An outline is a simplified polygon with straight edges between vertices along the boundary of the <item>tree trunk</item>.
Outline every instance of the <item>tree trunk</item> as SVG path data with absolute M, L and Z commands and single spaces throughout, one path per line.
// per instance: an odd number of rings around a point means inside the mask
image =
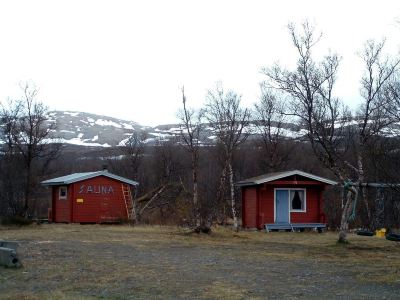
M 24 195 L 24 202 L 23 213 L 23 217 L 28 218 L 29 202 L 31 186 L 31 166 L 30 161 L 27 165 L 26 176 L 26 183 Z
M 367 223 L 370 224 L 371 222 L 371 214 L 369 206 L 368 199 L 367 187 L 363 186 L 361 186 L 362 183 L 365 183 L 364 169 L 363 166 L 362 157 L 361 153 L 358 153 L 357 161 L 358 167 L 358 178 L 359 184 L 360 182 L 360 188 L 362 192 L 362 196 L 363 202 L 364 203 L 367 214 Z
M 234 224 L 234 228 L 237 232 L 239 228 L 238 223 L 237 213 L 236 209 L 235 192 L 234 187 L 233 170 L 231 162 L 229 162 L 228 165 L 229 178 L 231 205 L 232 215 Z
M 146 208 L 160 195 L 161 195 L 168 186 L 168 184 L 160 187 L 155 193 L 147 202 L 141 209 L 136 211 L 137 216 L 139 219 L 139 221 L 141 217 Z
M 197 172 L 197 161 L 195 155 L 197 154 L 193 153 L 192 162 L 192 169 L 193 189 L 193 200 L 194 212 L 195 224 L 195 228 L 199 228 L 201 226 L 199 205 L 198 200 L 198 191 Z
M 226 182 L 227 162 L 224 167 L 220 176 L 220 181 L 219 186 L 217 192 L 217 197 L 216 195 L 217 203 L 213 206 L 216 207 L 216 211 L 215 216 L 218 222 L 218 223 L 225 224 L 226 217 L 225 208 L 225 188 Z
M 355 192 L 354 187 L 350 187 L 347 193 L 346 198 L 346 202 L 344 208 L 342 212 L 341 222 L 338 241 L 340 243 L 347 243 L 347 234 L 349 226 L 349 220 L 348 222 L 351 213 L 352 207 L 352 205 L 355 200 L 356 190 Z
M 136 187 L 133 189 L 135 189 L 135 193 L 136 194 L 132 195 L 132 190 L 129 186 L 130 190 L 130 192 L 132 199 L 132 216 L 131 214 L 132 220 L 132 222 L 135 226 L 138 222 L 137 205 L 137 196 L 136 198 L 137 192 Z
M 374 224 L 373 229 L 378 229 L 383 228 L 385 224 L 384 219 L 385 221 L 384 214 L 384 193 L 382 188 L 378 188 L 376 192 L 375 203 L 375 207 Z

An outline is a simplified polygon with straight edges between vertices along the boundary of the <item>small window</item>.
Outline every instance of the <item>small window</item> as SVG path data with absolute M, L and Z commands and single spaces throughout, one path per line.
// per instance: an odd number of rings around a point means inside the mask
M 305 190 L 290 190 L 290 195 L 291 211 L 305 212 L 306 210 Z
M 67 199 L 67 187 L 63 186 L 59 188 L 59 199 Z

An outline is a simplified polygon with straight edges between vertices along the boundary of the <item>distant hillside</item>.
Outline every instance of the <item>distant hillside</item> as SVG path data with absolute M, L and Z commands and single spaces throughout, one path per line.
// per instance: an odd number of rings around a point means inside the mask
M 52 111 L 48 113 L 48 122 L 55 123 L 57 128 L 51 134 L 51 141 L 84 146 L 95 146 L 108 147 L 117 146 L 120 142 L 128 137 L 136 130 L 147 129 L 132 121 L 122 120 L 115 118 L 80 112 L 62 111 Z
M 52 111 L 48 113 L 48 122 L 56 123 L 56 129 L 52 131 L 50 136 L 47 142 L 61 143 L 80 146 L 99 147 L 113 147 L 126 144 L 125 143 L 134 131 L 145 131 L 147 135 L 145 142 L 150 145 L 154 144 L 159 140 L 167 141 L 165 140 L 176 141 L 180 133 L 180 128 L 178 124 L 159 125 L 155 127 L 145 126 L 132 121 L 123 120 L 111 117 L 81 112 L 63 111 Z M 300 130 L 298 126 L 288 123 L 282 130 L 282 134 L 289 138 L 298 138 L 304 135 L 304 130 Z M 205 125 L 205 129 L 201 138 L 202 144 L 210 144 L 214 143 L 216 136 L 211 127 Z M 245 129 L 250 131 L 253 135 L 259 134 L 257 127 L 251 124 Z M 0 144 L 2 139 L 0 135 Z
M 180 128 L 179 124 L 170 124 L 160 125 L 155 127 L 145 126 L 133 121 L 123 120 L 111 117 L 81 112 L 63 111 L 52 111 L 48 113 L 48 122 L 56 123 L 56 129 L 52 131 L 50 136 L 47 142 L 53 143 L 62 143 L 68 145 L 91 147 L 114 147 L 124 145 L 128 138 L 135 132 L 144 131 L 146 135 L 145 143 L 149 145 L 153 145 L 160 141 L 177 141 L 180 134 Z M 297 139 L 301 138 L 306 134 L 306 130 L 301 128 L 297 125 L 290 123 L 285 123 L 281 129 L 281 134 L 287 138 Z M 211 127 L 204 123 L 204 129 L 200 140 L 205 145 L 213 144 L 216 139 L 215 133 Z M 400 123 L 396 123 L 382 133 L 384 136 L 396 137 L 400 136 Z M 251 122 L 245 130 L 250 131 L 252 139 L 260 134 L 260 129 Z M 351 121 L 348 126 L 356 126 L 357 121 Z M 0 135 L 0 144 L 4 142 L 4 138 Z

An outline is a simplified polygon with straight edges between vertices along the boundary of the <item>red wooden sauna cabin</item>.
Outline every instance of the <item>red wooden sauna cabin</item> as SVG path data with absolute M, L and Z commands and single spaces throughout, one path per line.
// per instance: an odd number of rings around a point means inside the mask
M 133 199 L 132 195 L 138 184 L 136 181 L 130 180 L 110 173 L 106 170 L 96 172 L 76 173 L 43 181 L 42 185 L 52 187 L 52 205 L 49 211 L 49 221 L 55 222 L 72 223 L 101 223 L 125 221 L 130 219 L 133 207 Z
M 255 228 L 260 229 L 264 228 L 268 231 L 273 230 L 298 230 L 306 228 L 317 228 L 319 231 L 326 227 L 323 209 L 323 191 L 327 185 L 337 185 L 335 181 L 297 170 L 283 172 L 271 173 L 251 178 L 238 182 L 236 185 L 241 187 L 242 201 L 242 226 L 246 228 Z

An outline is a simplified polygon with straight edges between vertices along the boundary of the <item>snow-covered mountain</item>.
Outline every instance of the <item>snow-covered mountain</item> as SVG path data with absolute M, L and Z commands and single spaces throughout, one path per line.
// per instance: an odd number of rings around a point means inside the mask
M 177 124 L 160 125 L 155 127 L 145 126 L 132 121 L 123 120 L 111 117 L 75 111 L 50 111 L 47 117 L 49 123 L 54 123 L 55 126 L 46 142 L 55 143 L 61 143 L 69 145 L 92 147 L 110 147 L 123 146 L 129 138 L 134 132 L 145 132 L 145 143 L 149 145 L 153 145 L 160 141 L 173 141 L 178 142 L 180 135 L 180 126 Z M 306 134 L 306 130 L 301 128 L 297 125 L 290 123 L 285 123 L 279 133 L 288 138 L 297 139 L 301 139 Z M 200 141 L 205 145 L 209 145 L 214 143 L 216 139 L 215 133 L 211 127 L 204 123 L 204 129 Z M 396 123 L 381 134 L 390 137 L 400 137 L 400 123 Z M 245 130 L 251 132 L 251 138 L 260 134 L 260 129 L 253 124 L 249 124 Z M 357 121 L 352 121 L 347 125 L 352 126 L 357 126 Z M 4 143 L 0 129 L 0 144 Z
M 81 112 L 63 111 L 52 111 L 48 113 L 48 122 L 55 124 L 55 129 L 52 131 L 48 142 L 56 142 L 83 146 L 102 147 L 111 147 L 119 145 L 122 141 L 127 139 L 134 131 L 147 130 L 151 127 L 142 126 L 135 122 L 123 120 L 111 117 Z
M 178 124 L 161 125 L 154 127 L 144 126 L 132 121 L 123 120 L 111 117 L 75 111 L 52 111 L 48 113 L 48 122 L 55 124 L 55 128 L 51 133 L 46 142 L 50 142 L 93 147 L 109 147 L 122 146 L 134 132 L 145 132 L 146 136 L 145 143 L 151 145 L 156 143 L 161 140 L 164 141 L 178 141 L 180 133 L 180 128 Z M 305 132 L 292 124 L 286 124 L 281 131 L 284 136 L 292 138 L 297 138 L 303 136 Z M 200 141 L 204 144 L 212 144 L 216 138 L 212 128 L 206 126 Z M 257 127 L 250 123 L 247 129 L 253 134 L 259 133 Z

